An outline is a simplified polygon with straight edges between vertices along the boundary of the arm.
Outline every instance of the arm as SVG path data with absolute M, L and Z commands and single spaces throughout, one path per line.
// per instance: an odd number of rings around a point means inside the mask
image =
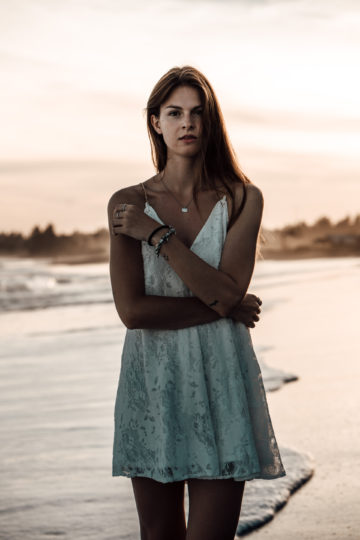
M 222 253 L 219 269 L 213 268 L 191 251 L 174 235 L 170 237 L 168 242 L 163 244 L 160 253 L 193 293 L 197 297 L 223 317 L 231 316 L 232 311 L 240 304 L 248 289 L 254 269 L 256 252 L 256 245 L 262 217 L 263 207 L 263 198 L 261 190 L 252 184 L 247 186 L 247 198 L 243 210 L 227 234 Z M 158 231 L 153 238 L 154 245 L 159 241 L 165 231 Z
M 237 310 L 247 292 L 253 274 L 255 263 L 257 241 L 263 213 L 264 201 L 261 190 L 252 184 L 247 186 L 247 199 L 242 212 L 228 232 L 224 246 L 219 266 L 219 270 L 230 276 L 237 284 L 240 291 L 239 300 L 234 303 L 232 309 L 228 312 L 228 316 L 232 316 L 232 312 Z
M 141 251 L 141 242 L 129 236 L 122 234 L 115 236 L 111 233 L 111 221 L 115 205 L 124 202 L 141 205 L 140 201 L 129 188 L 115 193 L 111 198 L 108 205 L 108 214 L 110 234 L 110 277 L 115 305 L 120 318 L 127 328 L 178 329 L 212 322 L 221 318 L 219 314 L 195 297 L 184 298 L 153 296 L 145 294 L 143 262 Z
M 146 296 L 144 289 L 143 263 L 141 253 L 141 243 L 125 233 L 115 236 L 111 234 L 110 270 L 114 299 L 120 317 L 126 326 L 133 328 L 180 328 L 214 321 L 224 316 L 216 302 L 210 307 L 206 306 L 202 298 L 177 298 Z M 171 244 L 175 246 L 175 239 L 188 263 L 179 256 L 180 251 L 172 250 L 172 254 L 168 261 L 182 279 L 188 277 L 188 285 L 195 295 L 200 296 L 198 291 L 212 293 L 209 277 L 215 278 L 219 276 L 223 285 L 228 284 L 228 313 L 231 317 L 233 310 L 237 311 L 235 318 L 239 316 L 240 304 L 246 293 L 251 277 L 254 265 L 257 234 L 260 225 L 262 210 L 262 194 L 255 186 L 249 186 L 247 201 L 242 213 L 227 234 L 220 266 L 222 270 L 216 270 L 193 253 L 173 235 L 167 244 L 163 245 L 161 252 L 168 256 Z M 112 227 L 112 219 L 114 208 L 124 202 L 142 207 L 142 200 L 137 199 L 130 187 L 115 193 L 109 202 L 108 209 L 110 234 Z M 142 227 L 148 228 L 150 232 L 159 223 L 146 216 L 150 223 L 142 223 Z M 247 247 L 240 252 L 240 256 L 234 259 L 231 255 L 239 250 L 239 242 L 243 241 Z M 196 272 L 189 271 L 189 258 L 197 265 Z M 155 237 L 154 243 L 161 237 L 160 230 Z M 252 254 L 247 252 L 253 243 Z M 244 270 L 245 279 L 240 281 Z M 183 275 L 179 275 L 182 267 L 184 270 Z M 141 221 L 145 220 L 141 211 Z M 240 290 L 239 282 L 244 287 Z M 176 310 L 169 313 L 169 308 Z

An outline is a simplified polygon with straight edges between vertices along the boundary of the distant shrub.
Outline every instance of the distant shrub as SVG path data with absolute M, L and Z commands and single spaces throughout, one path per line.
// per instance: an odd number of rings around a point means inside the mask
M 329 218 L 325 216 L 321 217 L 315 222 L 313 226 L 316 227 L 328 228 L 332 227 L 332 224 Z

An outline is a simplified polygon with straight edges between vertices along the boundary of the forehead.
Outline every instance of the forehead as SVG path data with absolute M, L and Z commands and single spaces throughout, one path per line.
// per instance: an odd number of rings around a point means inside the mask
M 197 88 L 189 86 L 180 86 L 175 88 L 164 102 L 161 107 L 165 107 L 171 104 L 171 105 L 186 106 L 193 107 L 197 105 L 201 105 L 201 98 L 200 93 Z

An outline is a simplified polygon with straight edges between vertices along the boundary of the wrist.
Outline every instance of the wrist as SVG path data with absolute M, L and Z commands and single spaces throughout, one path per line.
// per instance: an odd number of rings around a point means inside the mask
M 150 241 L 151 245 L 155 247 L 160 241 L 163 236 L 168 233 L 169 229 L 170 229 L 171 225 L 166 225 L 166 229 L 165 227 L 156 232 L 152 237 Z M 171 234 L 168 239 L 167 241 L 165 241 L 163 245 L 167 243 L 167 242 L 174 234 Z
M 156 246 L 155 249 L 155 253 L 158 258 L 160 255 L 160 250 L 163 249 L 164 244 L 166 244 L 171 236 L 176 233 L 175 228 L 171 226 L 169 226 L 167 232 L 163 234 Z M 168 260 L 168 256 L 164 253 L 162 253 L 163 257 L 167 260 Z
M 168 230 L 167 227 L 161 225 L 156 221 L 153 220 L 153 224 L 148 230 L 144 239 L 142 239 L 148 243 L 149 243 L 149 237 L 150 239 L 150 244 L 154 246 L 156 243 L 155 239 L 162 236 Z M 159 229 L 158 231 L 155 229 Z
M 151 240 L 151 245 L 155 247 L 159 242 L 163 235 L 166 234 L 166 233 L 168 229 L 165 229 L 165 228 L 161 230 L 156 232 L 153 236 Z

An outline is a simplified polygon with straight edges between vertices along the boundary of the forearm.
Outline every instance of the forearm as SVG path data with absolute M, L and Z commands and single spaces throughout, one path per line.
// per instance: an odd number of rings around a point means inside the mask
M 238 285 L 230 276 L 208 264 L 189 249 L 173 234 L 168 241 L 161 246 L 160 256 L 162 256 L 178 275 L 195 296 L 221 316 L 226 316 L 236 303 L 240 302 L 247 291 L 241 291 Z M 164 232 L 160 231 L 154 235 L 152 241 L 153 245 L 157 244 Z
M 173 330 L 209 323 L 220 319 L 221 315 L 206 305 L 199 299 L 195 297 L 174 297 L 147 295 L 137 300 L 133 310 L 131 321 L 127 327 L 130 328 Z

